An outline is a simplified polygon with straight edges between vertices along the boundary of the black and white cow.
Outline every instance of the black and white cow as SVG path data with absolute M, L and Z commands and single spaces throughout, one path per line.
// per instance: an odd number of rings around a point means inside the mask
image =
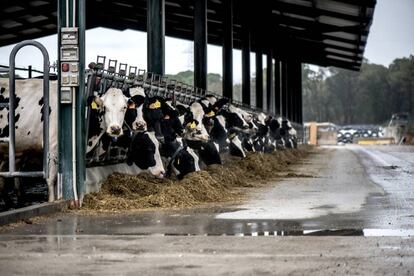
M 297 146 L 296 130 L 293 128 L 289 120 L 287 119 L 283 119 L 282 121 L 281 130 L 283 139 L 284 137 L 285 144 L 287 148 L 296 148 Z
M 180 114 L 172 105 L 170 101 L 158 96 L 149 98 L 141 87 L 130 88 L 131 98 L 137 105 L 135 119 L 131 122 L 127 122 L 136 133 L 132 142 L 130 150 L 128 153 L 128 164 L 133 162 L 142 169 L 148 168 L 151 173 L 157 176 L 157 172 L 164 174 L 170 175 L 173 171 L 180 180 L 188 173 L 200 170 L 198 157 L 193 150 L 185 145 L 182 138 L 184 128 L 179 118 Z M 161 160 L 161 156 L 166 158 L 167 170 L 165 171 Z M 129 115 L 129 110 L 126 116 L 126 122 Z M 155 164 L 154 168 L 148 167 Z M 195 139 L 200 139 L 196 135 Z
M 129 92 L 131 96 L 132 105 L 130 107 L 127 111 L 125 117 L 125 124 L 133 131 L 133 135 L 131 141 L 127 155 L 127 164 L 131 166 L 134 162 L 141 170 L 148 170 L 153 175 L 160 178 L 164 177 L 165 171 L 161 158 L 160 151 L 160 145 L 157 139 L 154 131 L 148 131 L 147 124 L 144 118 L 143 107 L 144 109 L 145 94 L 142 88 L 137 87 L 135 88 L 131 88 Z
M 15 142 L 16 156 L 22 156 L 27 152 L 43 152 L 43 114 L 42 110 L 43 104 L 43 80 L 39 79 L 33 79 L 31 80 L 16 80 L 16 86 L 15 90 L 16 94 L 15 105 L 15 134 L 16 140 Z M 56 167 L 57 154 L 57 85 L 56 81 L 50 81 L 50 97 L 49 101 L 50 105 L 50 126 L 49 131 L 50 135 L 49 142 L 49 156 L 50 160 L 49 175 L 47 182 L 49 189 L 49 201 L 54 201 L 54 184 L 57 178 L 57 165 Z M 8 108 L 0 108 L 0 137 L 8 137 L 9 133 Z M 0 102 L 9 102 L 9 91 L 8 89 L 9 79 L 0 79 L 0 87 L 3 87 L 0 98 Z M 8 151 L 8 144 L 0 144 L 0 154 L 7 155 Z
M 277 149 L 281 149 L 285 148 L 285 141 L 283 137 L 284 135 L 284 130 L 281 129 L 282 121 L 282 117 L 277 117 L 277 118 L 270 116 L 266 119 L 266 125 L 268 126 L 269 130 L 269 135 L 270 139 L 269 143 Z
M 42 127 L 44 115 L 42 111 L 43 101 L 43 80 L 39 79 L 29 79 L 27 80 L 16 80 L 16 102 L 15 111 L 16 139 L 15 143 L 16 147 L 16 155 L 21 156 L 28 152 L 43 152 L 43 132 Z M 119 89 L 111 89 L 104 96 L 95 98 L 95 103 L 98 109 L 102 111 L 103 118 L 100 125 L 109 136 L 116 137 L 122 134 L 122 126 L 127 106 L 128 100 Z M 47 179 L 49 201 L 55 200 L 55 185 L 57 177 L 57 81 L 51 81 L 49 85 L 50 89 L 50 109 L 49 114 L 50 118 L 49 139 L 49 176 Z M 8 137 L 8 109 L 4 108 L 0 108 L 0 137 Z M 4 87 L 0 100 L 2 102 L 8 102 L 8 79 L 0 79 L 0 87 Z M 8 145 L 4 144 L 0 144 L 0 155 L 7 155 Z
M 192 102 L 189 107 L 182 104 L 177 105 L 182 119 L 182 123 L 184 127 L 184 131 L 183 136 L 185 144 L 197 152 L 202 162 L 206 165 L 221 164 L 221 158 L 219 152 L 219 144 L 211 138 L 208 130 L 210 126 L 207 122 L 212 119 L 210 114 L 205 107 L 210 103 Z
M 269 129 L 266 125 L 266 116 L 264 113 L 260 112 L 261 113 L 258 113 L 254 121 L 255 121 L 255 125 L 257 126 L 257 130 L 255 134 L 252 137 L 253 145 L 255 149 L 255 151 L 262 152 L 271 152 L 275 149 L 272 149 L 269 145 Z

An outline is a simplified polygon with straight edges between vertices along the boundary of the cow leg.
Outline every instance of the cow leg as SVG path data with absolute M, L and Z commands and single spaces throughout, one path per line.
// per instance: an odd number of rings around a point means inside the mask
M 22 183 L 19 177 L 17 177 L 13 179 L 13 189 L 16 196 L 17 202 L 16 201 L 18 209 L 19 208 L 24 207 L 24 203 L 25 199 L 24 196 L 25 196 Z
M 4 210 L 2 209 L 0 209 L 0 211 L 4 211 L 8 209 L 8 205 L 10 205 L 10 202 L 7 201 L 9 200 L 8 197 L 6 187 L 6 179 L 2 177 L 0 177 L 0 202 L 1 200 L 3 201 L 5 206 Z
M 56 198 L 55 193 L 56 193 L 57 177 L 57 164 L 53 161 L 51 159 L 51 163 L 49 167 L 49 176 L 47 180 L 48 190 L 48 201 L 51 202 L 52 202 L 57 199 Z
M 0 194 L 2 199 L 3 199 L 5 206 L 5 210 L 8 210 L 14 208 L 18 208 L 18 204 L 17 204 L 13 201 L 11 197 L 15 192 L 13 179 L 9 178 L 0 178 Z M 18 201 L 17 194 L 15 194 L 17 199 L 17 203 L 18 203 Z

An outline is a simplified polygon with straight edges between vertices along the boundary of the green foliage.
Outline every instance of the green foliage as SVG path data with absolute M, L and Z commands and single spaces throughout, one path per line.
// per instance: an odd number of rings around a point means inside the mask
M 209 73 L 207 76 L 207 84 L 208 90 L 213 91 L 217 93 L 221 93 L 222 91 L 222 78 L 220 74 L 214 73 Z M 194 85 L 194 72 L 190 70 L 180 72 L 174 75 L 165 75 L 170 79 L 174 79 L 180 82 L 182 82 L 189 85 Z
M 414 113 L 414 55 L 407 58 L 396 59 L 388 68 L 382 65 L 372 64 L 365 61 L 362 65 L 360 72 L 355 72 L 347 70 L 333 68 L 327 69 L 311 70 L 310 66 L 305 65 L 302 72 L 303 90 L 303 109 L 305 121 L 330 121 L 339 124 L 378 124 L 383 123 L 390 119 L 393 113 L 404 112 Z
M 1 75 L 0 73 L 0 78 L 9 78 L 9 73 L 2 73 Z M 19 75 L 20 74 L 15 74 L 15 78 L 18 79 L 24 78 Z

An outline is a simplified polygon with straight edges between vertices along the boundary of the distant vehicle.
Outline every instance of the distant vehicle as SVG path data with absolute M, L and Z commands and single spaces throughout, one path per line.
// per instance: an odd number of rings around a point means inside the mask
M 406 112 L 402 112 L 404 113 L 394 113 L 392 116 L 390 121 L 388 125 L 389 127 L 394 126 L 407 126 L 409 121 L 409 114 Z
M 384 136 L 383 135 L 383 131 L 382 127 L 375 125 L 349 125 L 347 126 L 338 127 L 337 140 L 338 144 L 342 144 L 353 143 L 355 138 L 356 139 L 361 137 L 365 138 L 373 137 L 375 138 Z
M 390 137 L 394 138 L 395 142 L 395 143 L 400 144 L 405 142 L 406 140 L 407 135 L 409 135 L 410 129 L 410 127 L 413 132 L 414 124 L 410 119 L 409 113 L 405 112 L 400 112 L 402 113 L 394 113 L 391 118 L 389 122 L 387 127 L 385 129 L 385 136 Z

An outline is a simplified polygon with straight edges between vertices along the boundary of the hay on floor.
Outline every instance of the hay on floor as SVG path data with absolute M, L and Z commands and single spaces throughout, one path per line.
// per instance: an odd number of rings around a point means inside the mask
M 189 174 L 183 180 L 163 179 L 158 179 L 147 173 L 135 176 L 120 174 L 112 174 L 103 184 L 100 192 L 86 195 L 83 202 L 82 210 L 101 211 L 114 211 L 133 210 L 157 207 L 162 208 L 177 208 L 190 207 L 206 203 L 235 201 L 241 198 L 242 194 L 239 188 L 262 186 L 265 181 L 275 177 L 280 173 L 288 170 L 288 166 L 307 155 L 309 151 L 309 147 L 302 147 L 298 149 L 279 151 L 271 154 L 251 153 L 244 159 L 229 157 L 224 160 L 225 165 L 212 165 L 201 171 Z

